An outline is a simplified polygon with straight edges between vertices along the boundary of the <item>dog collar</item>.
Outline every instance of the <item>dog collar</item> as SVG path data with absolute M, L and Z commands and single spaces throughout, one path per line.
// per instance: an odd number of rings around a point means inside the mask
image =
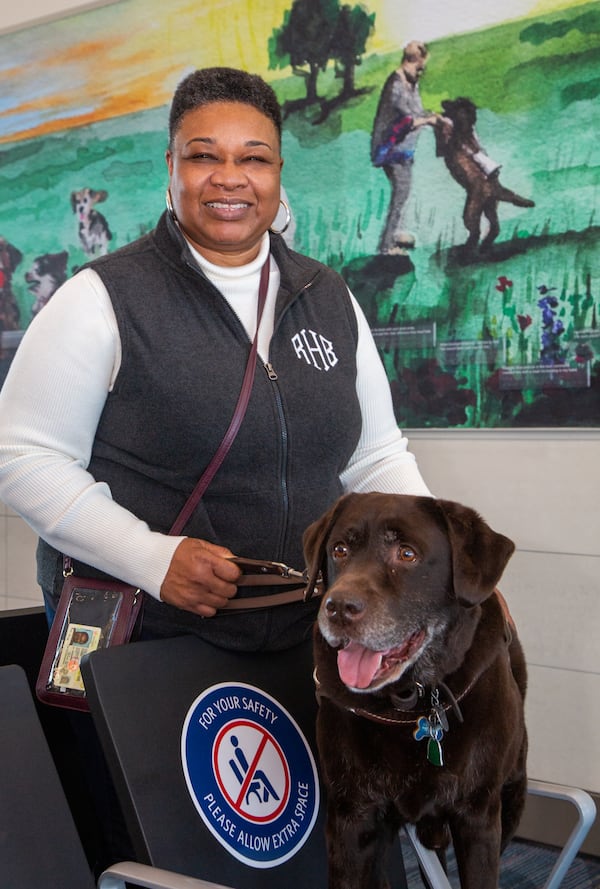
M 401 697 L 403 707 L 398 707 L 399 700 L 398 696 L 392 695 L 391 713 L 377 713 L 362 707 L 343 706 L 334 701 L 339 706 L 355 715 L 383 725 L 414 725 L 413 737 L 418 741 L 427 740 L 426 756 L 429 762 L 438 767 L 444 766 L 442 742 L 444 734 L 449 730 L 448 711 L 452 710 L 461 724 L 464 720 L 459 704 L 475 684 L 481 674 L 477 674 L 456 698 L 446 683 L 440 681 L 437 687 L 429 689 L 430 705 L 429 709 L 415 719 L 415 713 L 408 717 L 408 710 L 414 708 L 419 700 L 425 697 L 426 689 L 422 684 L 415 681 L 413 691 L 410 695 Z M 315 684 L 317 701 L 324 696 L 315 666 L 313 677 Z M 447 700 L 446 704 L 441 702 L 440 689 Z M 399 716 L 399 710 L 403 710 L 407 715 Z M 392 702 L 396 699 L 396 705 Z

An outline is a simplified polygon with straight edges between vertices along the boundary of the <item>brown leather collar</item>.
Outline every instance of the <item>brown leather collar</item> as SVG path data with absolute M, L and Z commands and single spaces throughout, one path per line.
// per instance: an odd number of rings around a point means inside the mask
M 408 711 L 404 711 L 404 716 L 400 716 L 397 708 L 392 705 L 387 714 L 377 713 L 363 708 L 355 707 L 346 708 L 353 714 L 378 723 L 390 725 L 399 724 L 407 724 L 414 725 L 417 718 L 421 715 L 425 715 L 431 711 L 431 706 L 427 707 L 423 706 L 420 710 L 415 709 L 408 719 L 407 715 Z M 478 680 L 480 675 L 476 675 L 472 680 L 456 697 L 444 682 L 440 681 L 435 689 L 430 690 L 430 698 L 434 692 L 439 695 L 441 689 L 448 700 L 440 707 L 444 712 L 453 711 L 459 722 L 463 722 L 463 717 L 458 703 L 468 694 Z M 419 698 L 424 696 L 425 690 L 421 685 Z
M 342 709 L 346 710 L 357 716 L 382 724 L 391 725 L 414 725 L 417 718 L 429 712 L 431 708 L 423 703 L 422 708 L 417 708 L 417 703 L 425 698 L 425 688 L 419 683 L 415 683 L 415 691 L 414 700 L 406 707 L 397 707 L 391 702 L 386 712 L 377 712 L 361 707 L 355 707 L 339 703 L 323 692 L 315 666 L 313 677 L 315 684 L 317 700 L 326 696 Z M 452 709 L 461 723 L 462 715 L 458 704 L 469 692 L 479 679 L 481 674 L 477 673 L 467 685 L 456 697 L 446 684 L 440 681 L 437 687 L 443 690 L 446 701 L 441 707 L 445 713 Z

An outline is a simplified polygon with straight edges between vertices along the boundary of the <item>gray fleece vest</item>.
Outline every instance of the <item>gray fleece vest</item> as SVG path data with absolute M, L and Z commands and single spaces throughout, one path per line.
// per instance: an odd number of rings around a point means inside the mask
M 250 346 L 245 329 L 220 292 L 200 273 L 180 233 L 165 213 L 153 233 L 90 264 L 106 285 L 116 315 L 122 346 L 122 363 L 114 389 L 109 395 L 98 426 L 89 469 L 95 479 L 107 482 L 115 500 L 146 521 L 153 530 L 167 532 L 221 441 L 237 401 Z M 268 369 L 259 361 L 249 405 L 241 428 L 225 460 L 183 533 L 225 545 L 238 555 L 278 560 L 302 569 L 302 532 L 342 493 L 339 477 L 356 447 L 362 424 L 356 389 L 357 324 L 346 286 L 338 275 L 322 264 L 289 250 L 281 237 L 272 236 L 271 248 L 281 273 Z M 221 615 L 207 621 L 147 597 L 144 621 L 145 634 L 170 635 L 191 631 L 222 646 L 249 649 L 286 647 L 308 633 L 315 614 L 314 605 L 287 605 L 252 614 Z M 60 588 L 60 561 L 55 550 L 41 543 L 38 556 L 40 582 L 46 588 Z M 76 572 L 97 575 L 94 570 L 77 564 Z M 259 590 L 243 589 L 244 595 L 255 595 Z

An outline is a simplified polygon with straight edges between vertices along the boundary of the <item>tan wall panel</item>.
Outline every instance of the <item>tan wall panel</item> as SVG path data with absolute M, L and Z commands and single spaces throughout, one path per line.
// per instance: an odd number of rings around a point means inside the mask
M 551 433 L 548 437 L 497 433 L 443 433 L 433 434 L 409 432 L 409 442 L 430 488 L 436 495 L 460 501 L 477 509 L 492 526 L 514 539 L 519 549 L 549 552 L 600 555 L 600 433 L 582 437 L 577 432 L 563 435 Z

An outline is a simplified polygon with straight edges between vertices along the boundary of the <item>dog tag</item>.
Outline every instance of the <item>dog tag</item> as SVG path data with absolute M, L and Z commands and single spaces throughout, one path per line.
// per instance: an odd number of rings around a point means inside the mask
M 449 724 L 448 719 L 446 713 L 441 705 L 437 705 L 439 706 L 434 706 L 434 711 L 438 722 L 441 727 L 444 731 L 449 731 Z
M 447 716 L 440 700 L 439 690 L 436 688 L 431 690 L 432 715 L 431 713 L 430 720 L 434 723 L 438 723 L 445 732 L 449 730 L 449 724 Z
M 440 767 L 444 765 L 442 747 L 440 741 L 433 737 L 428 740 L 427 747 L 427 760 L 435 766 Z
M 429 762 L 436 766 L 444 766 L 443 755 L 441 742 L 444 734 L 443 730 L 437 719 L 437 716 L 434 711 L 430 717 L 420 717 L 417 722 L 417 727 L 413 733 L 413 735 L 417 741 L 427 739 L 427 758 Z

